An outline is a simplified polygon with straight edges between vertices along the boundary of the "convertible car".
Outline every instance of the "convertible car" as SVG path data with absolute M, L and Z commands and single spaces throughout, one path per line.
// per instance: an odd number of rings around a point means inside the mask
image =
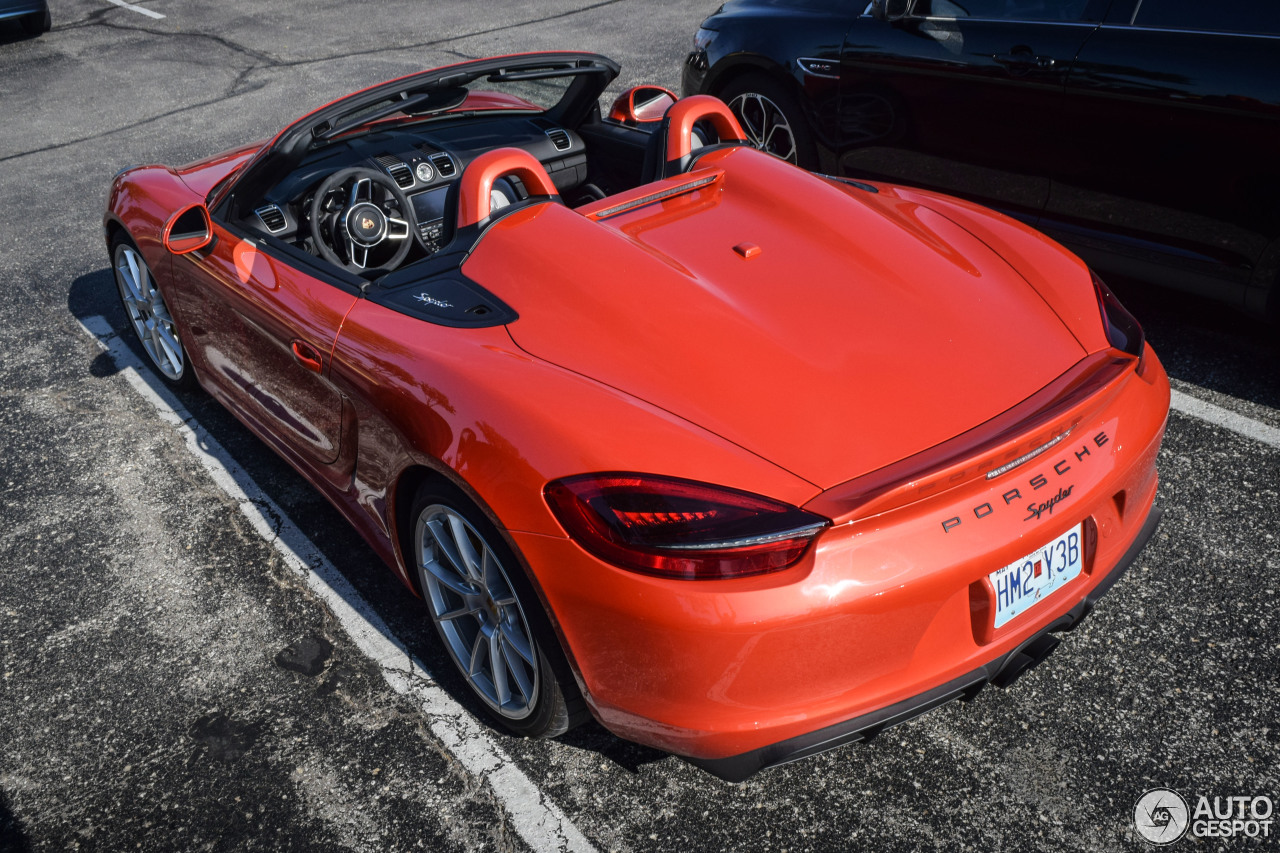
M 543 53 L 461 63 L 384 83 L 323 106 L 266 140 L 181 167 L 134 166 L 115 177 L 103 224 L 126 317 L 158 374 L 174 386 L 197 382 L 303 474 L 345 515 L 407 587 L 421 596 L 443 646 L 476 698 L 508 732 L 551 737 L 592 715 L 615 734 L 683 756 L 726 780 L 862 739 L 932 707 L 1010 682 L 1047 655 L 1116 581 L 1157 524 L 1155 461 L 1168 413 L 1169 380 L 1137 323 L 1084 263 L 1039 233 L 974 204 L 920 190 L 817 176 L 748 145 L 737 120 L 721 100 L 638 86 L 602 110 L 601 97 L 619 66 L 591 53 Z

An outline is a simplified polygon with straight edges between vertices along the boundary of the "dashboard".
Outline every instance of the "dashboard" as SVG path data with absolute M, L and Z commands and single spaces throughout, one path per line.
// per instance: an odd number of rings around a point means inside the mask
M 266 193 L 247 225 L 319 256 L 316 232 L 310 221 L 313 196 L 328 177 L 344 169 L 365 168 L 384 174 L 399 188 L 410 204 L 413 230 L 417 248 L 414 257 L 430 256 L 444 247 L 452 238 L 452 222 L 448 222 L 449 192 L 474 157 L 499 147 L 523 148 L 543 164 L 560 194 L 568 195 L 588 178 L 586 145 L 578 134 L 539 115 L 483 114 L 446 116 L 405 126 L 378 127 L 313 152 L 302 164 Z M 494 209 L 527 196 L 517 178 L 504 178 L 494 184 Z

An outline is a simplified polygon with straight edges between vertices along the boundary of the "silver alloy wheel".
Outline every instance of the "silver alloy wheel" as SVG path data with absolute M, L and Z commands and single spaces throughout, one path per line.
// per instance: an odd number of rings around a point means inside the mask
M 730 100 L 729 107 L 738 119 L 752 146 L 792 163 L 797 163 L 797 147 L 794 134 L 785 114 L 774 101 L 759 93 L 745 92 Z
M 185 366 L 184 354 L 178 332 L 171 315 L 145 261 L 134 247 L 122 242 L 116 249 L 114 263 L 116 279 L 123 303 L 134 331 L 154 366 L 169 380 L 176 382 L 182 378 Z
M 539 671 L 537 650 L 524 613 L 506 573 L 493 549 L 466 518 L 446 505 L 432 504 L 423 510 L 416 523 L 415 542 L 418 573 L 430 612 L 454 661 L 481 699 L 503 718 L 521 720 L 533 712 L 539 693 Z

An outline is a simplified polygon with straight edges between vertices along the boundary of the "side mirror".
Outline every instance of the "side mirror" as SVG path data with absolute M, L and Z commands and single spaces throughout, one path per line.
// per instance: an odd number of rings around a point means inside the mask
M 870 10 L 872 17 L 879 21 L 893 23 L 909 17 L 913 0 L 871 0 Z
M 204 204 L 196 203 L 180 210 L 168 220 L 165 226 L 162 240 L 165 248 L 175 255 L 187 254 L 203 248 L 211 242 L 213 235 L 212 226 L 208 211 Z
M 624 92 L 614 101 L 608 116 L 610 120 L 630 125 L 660 121 L 668 109 L 677 99 L 674 93 L 662 87 L 643 85 L 634 87 Z

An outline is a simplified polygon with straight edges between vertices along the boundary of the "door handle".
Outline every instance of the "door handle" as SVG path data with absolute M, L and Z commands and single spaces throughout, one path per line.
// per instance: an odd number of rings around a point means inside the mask
M 306 369 L 318 374 L 323 372 L 323 360 L 319 352 L 309 344 L 299 339 L 294 339 L 291 343 L 291 348 L 296 361 Z
M 1039 69 L 1043 70 L 1052 68 L 1057 62 L 1053 57 L 1035 55 L 1028 51 L 1015 51 L 1008 54 L 997 54 L 992 57 L 994 61 L 1011 69 L 1024 72 L 1034 69 Z

